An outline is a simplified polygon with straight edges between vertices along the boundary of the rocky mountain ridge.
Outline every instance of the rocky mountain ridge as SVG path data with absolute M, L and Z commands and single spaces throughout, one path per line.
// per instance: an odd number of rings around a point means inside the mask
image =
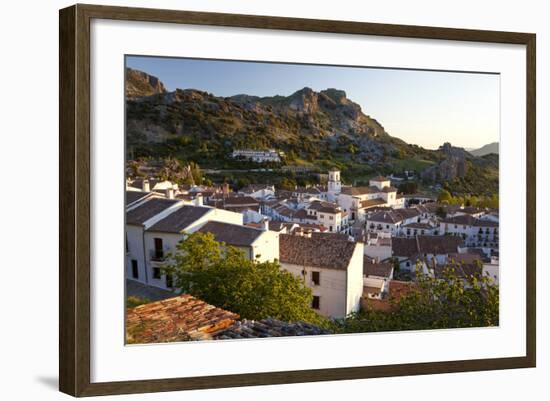
M 160 79 L 141 71 L 129 68 L 126 68 L 126 98 L 132 98 L 146 96 L 157 94 L 167 93 L 166 89 Z
M 130 73 L 127 94 L 127 145 L 130 157 L 174 157 L 184 160 L 191 160 L 210 168 L 236 168 L 230 155 L 233 149 L 264 149 L 273 148 L 286 153 L 284 164 L 315 167 L 322 171 L 334 165 L 351 175 L 367 175 L 371 172 L 393 173 L 405 170 L 416 170 L 426 182 L 441 182 L 465 178 L 472 167 L 479 167 L 481 172 L 488 168 L 495 168 L 495 160 L 475 157 L 463 149 L 444 144 L 437 150 L 428 150 L 391 136 L 377 120 L 366 114 L 358 104 L 349 99 L 343 90 L 330 88 L 317 92 L 307 86 L 287 96 L 260 97 L 247 94 L 223 97 L 195 89 L 178 89 L 169 93 L 158 79 L 140 71 Z

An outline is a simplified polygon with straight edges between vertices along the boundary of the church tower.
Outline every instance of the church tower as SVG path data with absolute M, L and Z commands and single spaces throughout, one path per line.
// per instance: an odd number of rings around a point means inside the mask
M 337 196 L 341 191 L 340 171 L 336 168 L 332 168 L 329 172 L 328 187 L 328 193 L 334 196 Z

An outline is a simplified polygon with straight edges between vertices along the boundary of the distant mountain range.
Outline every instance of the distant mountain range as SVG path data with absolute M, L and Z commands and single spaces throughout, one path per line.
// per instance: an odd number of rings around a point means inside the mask
M 489 144 L 485 145 L 478 149 L 468 149 L 468 152 L 474 156 L 480 157 L 483 156 L 493 153 L 494 154 L 499 154 L 499 144 L 498 142 L 494 142 Z
M 482 158 L 447 144 L 436 150 L 428 150 L 391 136 L 378 121 L 364 112 L 358 104 L 349 99 L 343 90 L 331 88 L 317 92 L 307 86 L 288 96 L 259 97 L 248 94 L 222 97 L 196 89 L 178 89 L 168 93 L 160 79 L 141 71 L 127 69 L 126 86 L 126 130 L 128 158 L 147 157 L 159 158 L 171 157 L 198 162 L 202 168 L 237 168 L 231 154 L 232 149 L 276 149 L 286 153 L 286 165 L 307 166 L 323 171 L 336 165 L 348 177 L 368 176 L 373 173 L 387 174 L 413 170 L 419 173 L 430 167 L 424 179 L 442 183 L 452 183 L 455 178 L 462 178 L 475 171 L 476 177 L 492 177 L 487 181 L 471 186 L 464 180 L 456 183 L 457 191 L 462 187 L 469 191 L 492 191 L 498 187 L 498 157 Z

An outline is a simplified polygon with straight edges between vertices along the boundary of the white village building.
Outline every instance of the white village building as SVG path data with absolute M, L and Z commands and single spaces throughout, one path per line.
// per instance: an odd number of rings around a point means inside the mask
M 259 163 L 268 162 L 277 162 L 277 163 L 281 161 L 281 152 L 276 151 L 275 149 L 259 150 L 242 149 L 240 150 L 237 149 L 232 152 L 232 158 L 240 159 L 244 159 Z
M 464 214 L 441 220 L 439 227 L 439 235 L 451 235 L 460 236 L 465 242 L 466 246 L 471 247 L 479 247 L 489 249 L 498 249 L 499 243 L 499 223 L 491 219 L 479 219 L 468 214 Z
M 401 208 L 404 206 L 403 198 L 397 198 L 397 189 L 391 186 L 390 180 L 384 177 L 379 176 L 374 178 L 369 181 L 369 186 L 357 187 L 343 187 L 338 194 L 337 199 L 338 203 L 342 209 L 350 214 L 350 220 L 353 221 L 357 220 L 364 221 L 367 213 L 369 209 L 378 207 Z
M 392 237 L 391 241 L 392 249 L 392 257 L 397 259 L 400 265 L 400 269 L 405 271 L 414 272 L 416 268 L 416 263 L 421 263 L 425 274 L 436 265 L 442 266 L 448 263 L 450 254 L 457 254 L 464 245 L 463 241 L 460 237 L 454 236 L 426 236 L 417 236 L 412 238 L 400 237 Z
M 347 231 L 348 227 L 348 214 L 344 212 L 337 204 L 328 202 L 318 201 L 312 201 L 306 208 L 307 217 L 315 223 L 323 226 L 327 228 L 329 232 L 340 232 Z
M 312 289 L 314 297 L 312 307 L 324 316 L 330 317 L 341 318 L 359 310 L 363 289 L 363 242 L 351 242 L 329 234 L 308 237 L 295 235 L 280 234 L 280 262 L 282 268 L 303 279 L 306 286 Z
M 144 241 L 145 235 L 145 230 L 175 211 L 183 205 L 183 201 L 173 200 L 169 199 L 148 197 L 145 201 L 137 204 L 133 203 L 126 211 L 126 277 L 132 279 L 145 283 L 149 283 L 150 273 L 147 268 L 148 255 L 146 254 Z M 130 198 L 127 193 L 127 203 Z
M 162 266 L 166 262 L 168 254 L 175 251 L 177 243 L 184 238 L 185 234 L 197 231 L 212 233 L 216 240 L 243 250 L 248 258 L 261 261 L 274 260 L 279 257 L 278 240 L 278 233 L 267 229 L 267 220 L 263 229 L 252 228 L 243 226 L 243 214 L 207 206 L 186 204 L 182 201 L 163 198 L 146 197 L 141 203 L 135 204 L 136 196 L 132 196 L 132 206 L 127 209 L 126 218 L 126 244 L 127 250 L 126 277 L 150 285 L 162 288 L 172 288 L 172 279 L 162 274 Z

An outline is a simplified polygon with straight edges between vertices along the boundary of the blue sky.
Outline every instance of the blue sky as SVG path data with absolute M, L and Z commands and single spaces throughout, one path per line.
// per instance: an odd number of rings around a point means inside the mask
M 367 68 L 359 67 L 283 64 L 250 62 L 127 56 L 127 66 L 144 71 L 159 78 L 169 90 L 192 88 L 206 91 L 218 96 L 230 96 L 238 94 L 246 94 L 260 96 L 289 95 L 306 86 L 318 91 L 328 88 L 336 88 L 346 91 L 348 98 L 359 104 L 364 113 L 378 120 L 390 135 L 400 138 L 408 142 L 432 149 L 436 148 L 444 142 L 450 142 L 454 145 L 469 148 L 477 148 L 489 143 L 499 141 L 499 104 L 500 92 L 498 75 L 490 74 Z

